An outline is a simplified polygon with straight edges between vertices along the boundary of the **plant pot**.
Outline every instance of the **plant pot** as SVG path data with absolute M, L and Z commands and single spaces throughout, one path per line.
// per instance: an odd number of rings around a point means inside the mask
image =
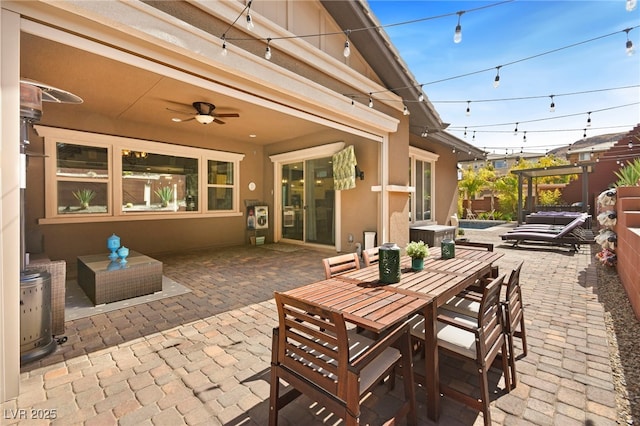
M 412 270 L 416 271 L 420 271 L 424 269 L 424 258 L 412 258 L 412 262 L 411 264 Z

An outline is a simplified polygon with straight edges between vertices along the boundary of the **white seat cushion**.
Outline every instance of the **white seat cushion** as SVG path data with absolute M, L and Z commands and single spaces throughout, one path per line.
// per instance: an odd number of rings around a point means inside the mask
M 438 345 L 442 347 L 472 359 L 476 359 L 476 349 L 475 334 L 454 326 L 437 321 L 437 335 Z M 417 315 L 410 320 L 411 333 L 415 337 L 424 340 L 425 334 L 424 317 Z M 443 314 L 459 321 L 473 328 L 477 327 L 477 322 L 476 318 L 440 308 L 439 311 Z
M 454 296 L 443 305 L 440 309 L 443 309 L 474 317 L 477 317 L 480 307 L 480 302 L 467 299 L 463 297 Z
M 384 372 L 401 358 L 401 354 L 399 350 L 392 347 L 388 347 L 362 370 L 360 376 L 360 392 L 370 388 L 374 383 L 378 381 Z M 349 349 L 350 361 L 354 360 L 368 349 L 375 344 L 375 341 L 358 333 L 354 329 L 348 331 Z M 334 365 L 337 364 L 335 360 L 317 352 L 309 347 L 303 346 L 302 348 L 307 351 L 304 363 L 319 372 L 334 380 L 338 378 L 329 372 L 325 371 L 312 361 L 317 358 Z M 298 355 L 292 355 L 293 358 L 302 362 L 302 358 Z M 319 340 L 311 338 L 318 342 Z

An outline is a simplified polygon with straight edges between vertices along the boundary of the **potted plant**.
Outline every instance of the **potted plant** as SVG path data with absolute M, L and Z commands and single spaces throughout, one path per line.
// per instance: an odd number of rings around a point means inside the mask
M 458 242 L 464 242 L 468 240 L 468 239 L 464 237 L 465 233 L 464 229 L 460 228 L 459 228 L 457 232 L 458 236 L 455 241 Z
M 417 242 L 412 241 L 407 245 L 405 249 L 408 256 L 412 257 L 412 269 L 416 271 L 422 270 L 424 267 L 424 258 L 428 256 L 429 254 L 428 246 L 421 240 Z
M 160 198 L 162 207 L 167 207 L 169 203 L 172 199 L 173 197 L 173 190 L 171 187 L 167 186 L 166 187 L 162 187 L 156 190 L 155 194 Z
M 88 189 L 79 189 L 76 191 L 72 192 L 73 196 L 79 201 L 81 206 L 80 209 L 83 210 L 88 208 L 91 201 L 95 196 L 95 191 Z

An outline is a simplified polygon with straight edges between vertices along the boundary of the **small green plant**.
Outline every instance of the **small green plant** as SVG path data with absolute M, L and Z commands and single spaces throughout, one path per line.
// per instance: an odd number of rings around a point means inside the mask
M 635 158 L 633 162 L 628 163 L 617 172 L 614 172 L 618 179 L 620 179 L 616 182 L 616 186 L 640 186 L 640 158 Z
M 464 229 L 460 228 L 459 228 L 457 232 L 458 235 L 460 236 L 464 236 L 465 234 L 465 233 Z
M 171 187 L 167 186 L 168 187 L 162 187 L 156 190 L 155 194 L 160 198 L 162 207 L 167 207 L 170 201 L 172 200 L 173 196 L 173 190 Z
M 79 189 L 76 191 L 72 192 L 73 196 L 79 201 L 82 209 L 87 209 L 90 203 L 95 196 L 95 191 L 88 189 Z
M 429 254 L 428 246 L 422 241 L 414 242 L 416 241 L 411 241 L 405 248 L 407 255 L 413 258 L 426 258 Z

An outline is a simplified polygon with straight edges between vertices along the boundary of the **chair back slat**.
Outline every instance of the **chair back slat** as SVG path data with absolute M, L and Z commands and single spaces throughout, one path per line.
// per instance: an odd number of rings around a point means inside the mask
M 279 346 L 278 362 L 284 367 L 324 389 L 331 394 L 340 395 L 340 381 L 346 381 L 349 357 L 349 344 L 345 323 L 342 314 L 289 296 L 281 293 L 274 293 L 279 316 Z
M 373 247 L 375 248 L 365 249 L 362 254 L 364 263 L 365 266 L 369 266 L 373 264 L 377 264 L 379 261 L 379 247 Z
M 520 274 L 524 262 L 521 262 L 511 273 L 507 284 L 506 295 L 508 314 L 507 320 L 509 320 L 511 327 L 515 327 L 520 319 L 523 309 L 520 282 Z
M 325 271 L 325 277 L 326 279 L 354 270 L 360 269 L 361 266 L 359 258 L 356 253 L 348 253 L 323 259 L 323 263 Z
M 484 288 L 478 316 L 478 326 L 480 330 L 480 338 L 479 344 L 483 347 L 481 353 L 487 354 L 499 349 L 503 342 L 503 332 L 500 307 L 500 292 L 505 275 L 501 276 L 493 280 Z

